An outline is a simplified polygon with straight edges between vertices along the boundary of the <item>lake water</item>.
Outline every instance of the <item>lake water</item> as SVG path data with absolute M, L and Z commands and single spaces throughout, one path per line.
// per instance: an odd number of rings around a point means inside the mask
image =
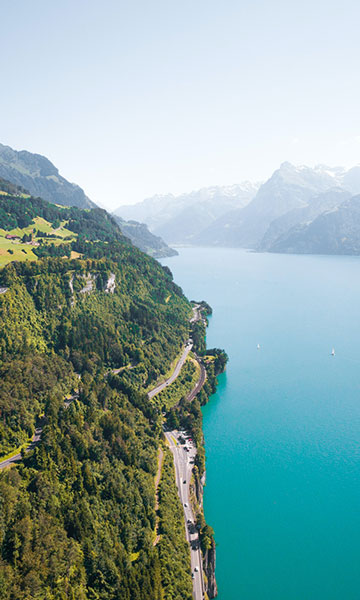
M 173 271 L 175 279 L 190 299 L 207 300 L 214 310 L 207 336 L 208 346 L 224 347 L 229 355 L 227 373 L 221 376 L 217 393 L 203 411 L 207 461 L 207 484 L 205 492 L 205 512 L 207 520 L 215 529 L 217 545 L 217 577 L 220 600 L 360 600 L 360 257 L 293 256 L 249 253 L 240 249 L 180 249 L 180 256 L 163 260 Z M 332 346 L 337 354 L 331 357 Z

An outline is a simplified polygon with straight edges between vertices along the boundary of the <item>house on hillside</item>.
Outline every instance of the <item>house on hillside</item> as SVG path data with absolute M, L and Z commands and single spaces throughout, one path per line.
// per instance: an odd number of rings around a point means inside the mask
M 6 239 L 11 240 L 20 240 L 20 236 L 8 234 L 5 237 Z

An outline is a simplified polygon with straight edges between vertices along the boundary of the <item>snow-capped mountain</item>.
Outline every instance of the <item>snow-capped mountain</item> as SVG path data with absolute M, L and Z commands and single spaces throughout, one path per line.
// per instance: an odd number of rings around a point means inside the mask
M 345 218 L 347 206 L 355 207 L 346 203 L 353 196 L 360 193 L 360 165 L 347 170 L 341 167 L 331 167 L 321 164 L 311 167 L 304 165 L 296 166 L 284 161 L 265 183 L 259 186 L 246 182 L 240 185 L 206 188 L 178 196 L 169 195 L 152 197 L 134 206 L 121 207 L 116 212 L 127 218 L 135 218 L 146 222 L 153 231 L 165 239 L 169 243 L 192 245 L 245 247 L 265 251 L 278 251 L 291 252 L 296 245 L 293 239 L 295 233 L 298 241 L 301 231 L 324 214 L 344 206 L 339 213 Z M 318 225 L 314 230 L 311 226 L 300 245 L 303 249 L 306 240 L 310 240 L 312 230 L 316 231 L 318 236 L 320 223 L 339 225 L 339 221 L 333 218 L 316 221 Z M 311 247 L 319 247 L 314 242 Z
M 259 184 L 246 182 L 235 185 L 203 188 L 198 190 L 176 196 L 171 194 L 154 196 L 134 205 L 121 206 L 114 213 L 126 219 L 135 219 L 145 222 L 152 232 L 163 237 L 173 243 L 179 243 L 192 244 L 193 240 L 202 230 L 228 211 L 242 208 L 248 204 L 256 194 Z

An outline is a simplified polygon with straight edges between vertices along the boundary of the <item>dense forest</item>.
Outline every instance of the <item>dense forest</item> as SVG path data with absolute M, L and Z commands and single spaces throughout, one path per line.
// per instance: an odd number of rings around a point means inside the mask
M 158 449 L 162 442 L 162 411 L 175 405 L 167 417 L 191 429 L 199 445 L 196 468 L 200 474 L 204 469 L 200 402 L 186 403 L 186 394 L 193 386 L 200 367 L 190 358 L 173 389 L 150 402 L 145 391 L 168 371 L 189 335 L 190 304 L 174 282 L 170 271 L 131 245 L 105 210 L 63 209 L 29 197 L 10 187 L 0 197 L 0 228 L 23 227 L 39 217 L 57 227 L 62 223 L 76 236 L 59 244 L 45 243 L 37 246 L 38 260 L 8 263 L 0 272 L 0 457 L 27 445 L 37 427 L 42 427 L 41 442 L 18 465 L 0 472 L 0 600 L 144 600 L 190 600 L 192 592 L 188 546 L 185 541 L 182 510 L 177 494 L 171 457 L 166 451 L 158 493 L 159 505 L 156 513 L 154 477 L 157 471 Z M 215 385 L 213 376 L 218 366 L 219 352 L 205 356 L 204 324 L 193 324 L 196 350 L 203 355 L 210 376 L 200 397 L 202 403 Z M 43 236 L 51 241 L 53 233 Z
M 163 529 L 161 546 L 155 546 L 155 501 L 154 478 L 157 466 L 157 449 L 161 440 L 160 411 L 148 401 L 144 390 L 169 368 L 189 334 L 190 305 L 173 281 L 170 271 L 132 246 L 122 235 L 107 213 L 69 209 L 67 228 L 78 233 L 79 259 L 48 256 L 37 261 L 9 263 L 0 272 L 0 286 L 7 291 L 0 295 L 0 454 L 4 455 L 20 446 L 32 436 L 36 425 L 42 425 L 41 443 L 17 466 L 1 472 L 0 477 L 0 599 L 45 599 L 181 599 L 191 590 L 190 571 L 187 584 L 177 576 L 169 588 L 167 575 L 180 557 L 173 538 L 178 536 L 171 523 Z M 19 196 L 10 227 L 21 225 L 40 213 L 32 202 Z M 173 478 L 162 484 L 161 501 L 162 515 L 172 510 L 176 495 L 175 482 Z M 40 214 L 54 223 L 59 209 L 49 204 L 54 214 Z M 184 543 L 180 555 L 185 566 L 188 551 Z M 21 214 L 21 202 L 29 209 Z

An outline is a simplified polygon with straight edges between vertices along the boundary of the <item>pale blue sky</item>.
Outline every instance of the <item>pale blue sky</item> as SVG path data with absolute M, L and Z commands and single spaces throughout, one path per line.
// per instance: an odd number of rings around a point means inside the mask
M 1 47 L 0 141 L 17 149 L 25 149 L 47 155 L 66 177 L 82 186 L 93 200 L 109 207 L 140 200 L 156 193 L 178 193 L 205 186 L 236 183 L 246 179 L 266 179 L 283 160 L 312 165 L 319 163 L 350 166 L 360 162 L 360 38 L 359 33 L 360 5 L 354 0 L 251 0 L 246 1 L 224 0 L 128 0 L 2 0 L 0 9 Z

